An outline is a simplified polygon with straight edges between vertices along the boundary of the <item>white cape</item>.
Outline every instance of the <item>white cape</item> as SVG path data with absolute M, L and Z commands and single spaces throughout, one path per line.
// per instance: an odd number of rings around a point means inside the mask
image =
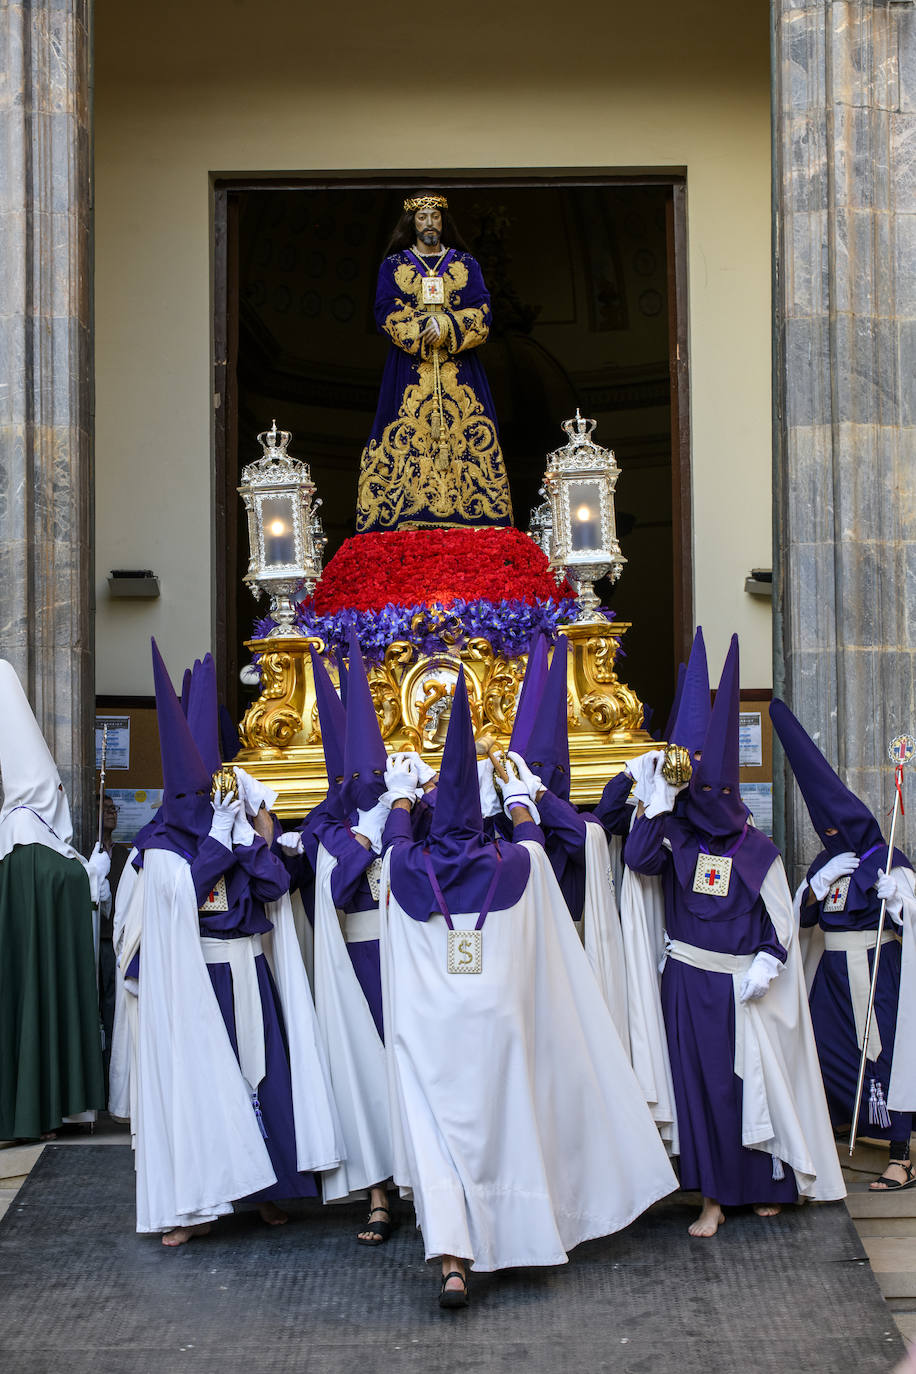
M 439 914 L 424 923 L 413 920 L 389 893 L 389 851 L 382 874 L 381 947 L 396 1184 L 412 1192 L 428 1258 L 448 1254 L 467 1258 L 476 1270 L 563 1263 L 574 1245 L 621 1229 L 677 1186 L 674 1176 L 543 849 L 530 842 L 531 876 L 519 902 L 508 910 L 491 912 L 484 925 L 482 974 L 453 976 L 446 971 L 447 928 Z M 455 928 L 472 928 L 476 917 L 455 915 Z
M 276 1179 L 209 977 L 200 944 L 196 895 L 187 862 L 168 851 L 148 850 L 130 907 L 139 901 L 142 943 L 138 1001 L 136 1159 L 137 1185 L 137 1231 L 156 1232 L 209 1219 L 231 1211 L 232 1201 L 270 1186 Z
M 632 1065 L 649 1109 L 670 1154 L 679 1154 L 677 1117 L 665 1026 L 660 999 L 659 969 L 664 950 L 664 898 L 659 877 L 639 874 L 625 867 L 621 887 L 621 927 L 628 983 L 629 1042 Z
M 586 861 L 585 901 L 583 911 L 583 939 L 585 950 L 625 1051 L 629 1056 L 629 1040 L 625 956 L 615 890 L 611 856 L 603 828 L 596 822 L 586 821 L 585 857 Z
M 135 1124 L 137 1112 L 136 1095 L 137 994 L 138 985 L 135 979 L 125 980 L 124 974 L 139 940 L 141 898 L 134 911 L 133 903 L 137 893 L 139 874 L 133 863 L 138 851 L 132 846 L 116 889 L 112 939 L 115 956 L 115 1006 L 109 1072 L 109 1112 L 116 1118 L 131 1121 L 132 1145 L 136 1148 Z M 130 945 L 130 956 L 122 963 L 121 956 L 126 946 Z
M 385 1065 L 385 1050 L 350 959 L 337 910 L 331 896 L 331 874 L 338 861 L 321 845 L 316 866 L 314 932 L 314 982 L 316 1011 L 329 1062 L 331 1082 L 339 1116 L 345 1156 L 339 1167 L 321 1174 L 324 1201 L 342 1201 L 390 1178 L 392 1171 L 392 1151 Z

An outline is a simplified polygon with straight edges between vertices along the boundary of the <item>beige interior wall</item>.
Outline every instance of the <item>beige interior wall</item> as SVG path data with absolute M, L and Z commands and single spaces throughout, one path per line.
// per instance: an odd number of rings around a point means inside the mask
M 686 168 L 688 177 L 690 346 L 696 616 L 706 631 L 712 670 L 717 673 L 732 629 L 741 633 L 743 685 L 759 687 L 771 683 L 770 607 L 743 592 L 746 572 L 771 563 L 769 119 L 768 5 L 762 0 L 732 6 L 660 0 L 650 7 L 574 0 L 542 18 L 533 4 L 470 0 L 438 24 L 426 12 L 356 0 L 348 6 L 307 7 L 298 0 L 169 0 L 150 7 L 96 0 L 96 283 L 98 692 L 135 694 L 152 691 L 148 639 L 154 633 L 174 673 L 211 645 L 211 309 L 210 174 L 462 168 Z M 105 578 L 112 567 L 152 567 L 162 578 L 160 600 L 111 602 Z

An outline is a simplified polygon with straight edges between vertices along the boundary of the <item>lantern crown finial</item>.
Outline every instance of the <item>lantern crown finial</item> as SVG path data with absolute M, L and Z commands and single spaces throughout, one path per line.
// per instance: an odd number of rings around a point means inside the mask
M 596 419 L 582 417 L 578 406 L 574 418 L 563 422 L 562 427 L 572 444 L 576 446 L 589 442 L 592 433 L 596 427 Z
M 271 429 L 258 434 L 257 438 L 262 448 L 264 458 L 274 460 L 289 460 L 290 456 L 287 452 L 287 448 L 292 438 L 292 432 L 278 430 L 276 420 L 273 418 Z

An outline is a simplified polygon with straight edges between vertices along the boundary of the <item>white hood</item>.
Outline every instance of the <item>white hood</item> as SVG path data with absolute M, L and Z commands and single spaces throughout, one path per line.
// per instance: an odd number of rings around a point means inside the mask
M 80 857 L 72 847 L 72 825 L 69 806 L 57 768 L 14 669 L 8 661 L 0 659 L 0 785 L 2 789 L 0 808 L 0 858 L 5 857 L 16 844 L 43 843 L 71 859 Z

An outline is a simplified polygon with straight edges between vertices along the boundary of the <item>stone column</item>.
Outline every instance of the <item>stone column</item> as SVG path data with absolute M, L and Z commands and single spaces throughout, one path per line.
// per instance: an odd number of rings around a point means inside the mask
M 916 8 L 867 0 L 773 0 L 774 306 L 774 595 L 775 686 L 850 785 L 882 819 L 893 798 L 886 745 L 900 731 L 916 732 L 916 307 Z M 776 814 L 796 875 L 805 870 L 815 844 L 797 788 L 776 769 Z
M 93 511 L 92 228 L 90 193 L 90 0 L 25 0 L 0 6 L 0 357 L 0 651 L 18 671 L 67 788 L 79 837 L 85 842 L 91 830 L 93 776 L 92 721 L 94 704 L 92 538 Z

